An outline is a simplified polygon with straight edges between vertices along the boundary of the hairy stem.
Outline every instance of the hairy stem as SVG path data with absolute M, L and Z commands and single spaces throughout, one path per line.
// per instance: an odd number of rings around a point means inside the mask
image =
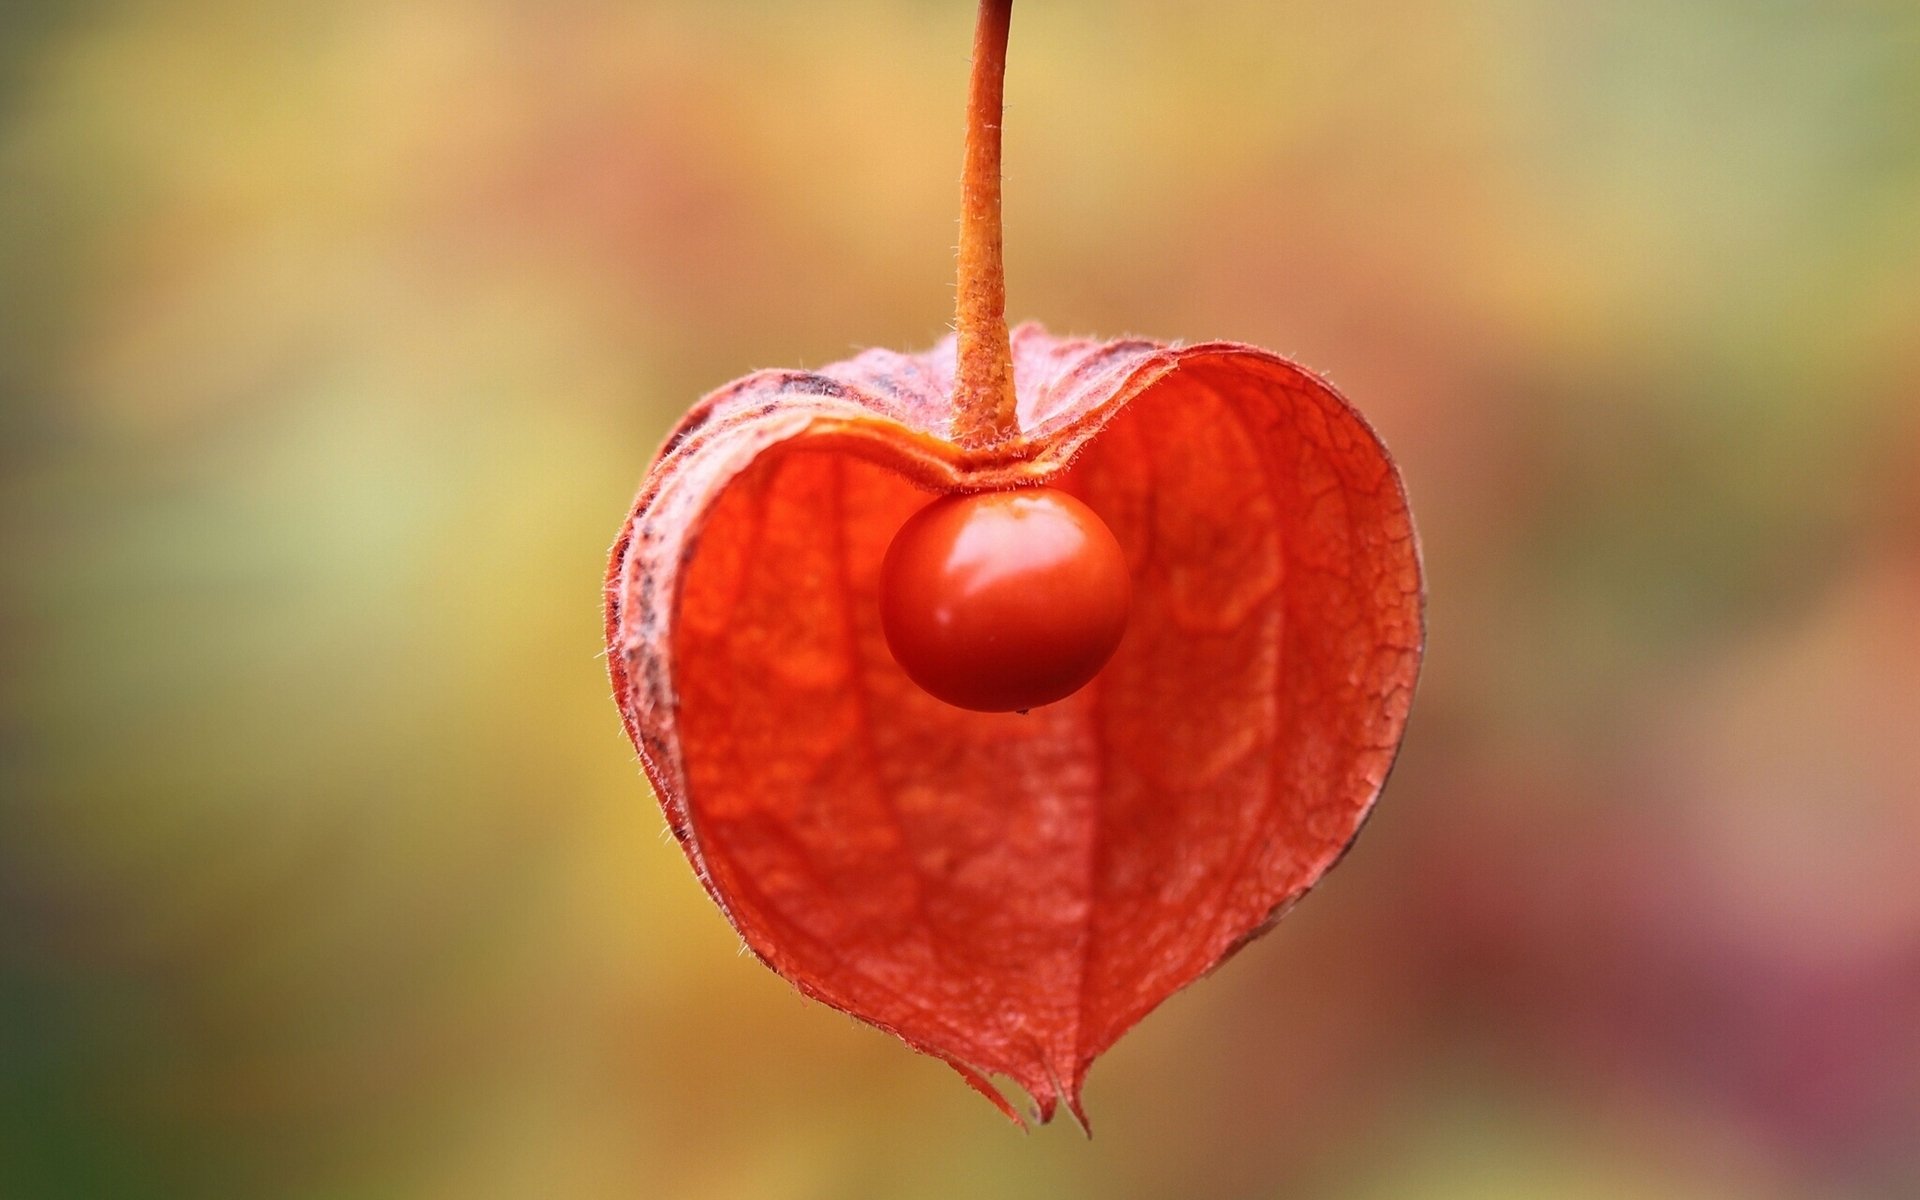
M 974 44 L 967 113 L 957 292 L 957 351 L 954 438 L 964 446 L 987 447 L 1017 439 L 1018 432 L 1012 360 L 1006 316 L 1001 205 L 1001 132 L 1005 62 L 1012 0 L 981 0 Z

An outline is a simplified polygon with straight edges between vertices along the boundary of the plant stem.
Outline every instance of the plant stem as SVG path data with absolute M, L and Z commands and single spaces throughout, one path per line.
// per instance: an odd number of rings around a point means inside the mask
M 957 351 L 953 437 L 963 445 L 980 449 L 1019 438 L 1011 350 L 1005 314 L 1005 283 L 1001 210 L 1001 142 L 1005 61 L 1012 0 L 980 0 L 975 37 L 967 112 L 957 291 Z

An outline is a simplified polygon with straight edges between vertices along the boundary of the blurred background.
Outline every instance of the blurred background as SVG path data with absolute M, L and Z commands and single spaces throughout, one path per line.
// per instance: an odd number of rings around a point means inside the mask
M 942 1066 L 799 996 L 740 952 L 670 841 L 620 730 L 599 659 L 603 557 L 659 437 L 701 393 L 755 367 L 824 364 L 867 344 L 920 349 L 947 329 L 970 6 L 963 1 L 744 2 L 7 0 L 0 33 L 0 1195 L 24 1197 L 1319 1198 L 1912 1197 L 1920 1193 L 1920 12 L 1912 2 L 1434 0 L 1022 3 L 1014 24 L 1007 151 L 1011 312 L 1069 332 L 1258 342 L 1330 372 L 1393 445 L 1415 500 L 1431 578 L 1430 657 L 1399 771 L 1357 852 L 1275 934 L 1153 1015 L 1094 1069 L 1091 1143 L 1066 1124 L 1023 1137 Z

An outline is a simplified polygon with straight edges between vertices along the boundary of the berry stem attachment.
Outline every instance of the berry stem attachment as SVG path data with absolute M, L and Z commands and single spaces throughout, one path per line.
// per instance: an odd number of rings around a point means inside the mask
M 978 12 L 967 110 L 957 294 L 957 347 L 954 440 L 969 447 L 985 448 L 1017 440 L 1019 433 L 1010 341 L 1006 320 L 1001 200 L 1001 134 L 1005 64 L 1012 0 L 981 0 Z

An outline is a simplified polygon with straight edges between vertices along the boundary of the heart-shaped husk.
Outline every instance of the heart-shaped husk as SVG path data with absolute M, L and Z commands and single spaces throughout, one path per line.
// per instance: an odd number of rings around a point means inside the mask
M 1091 1061 L 1150 1010 L 1264 931 L 1337 861 L 1359 831 L 1391 767 L 1404 727 L 1421 656 L 1423 591 L 1417 545 L 1401 481 L 1381 441 L 1329 384 L 1279 356 L 1246 345 L 1060 340 L 1029 324 L 1012 337 L 1022 438 L 1010 447 L 970 451 L 950 442 L 953 340 L 917 357 L 874 350 L 816 373 L 760 372 L 711 394 L 685 416 L 660 453 L 613 551 L 606 592 L 609 663 L 616 699 L 673 831 L 704 885 L 755 954 L 801 990 L 946 1061 L 1017 1121 L 1021 1118 L 985 1077 L 1004 1073 L 1030 1093 L 1044 1122 L 1062 1097 L 1084 1125 L 1080 1094 Z M 1041 483 L 1074 493 L 1104 517 L 1128 554 L 1135 596 L 1128 632 L 1110 664 L 1079 694 L 1026 715 L 962 712 L 923 694 L 891 660 L 878 622 L 877 569 L 894 531 L 932 493 Z

